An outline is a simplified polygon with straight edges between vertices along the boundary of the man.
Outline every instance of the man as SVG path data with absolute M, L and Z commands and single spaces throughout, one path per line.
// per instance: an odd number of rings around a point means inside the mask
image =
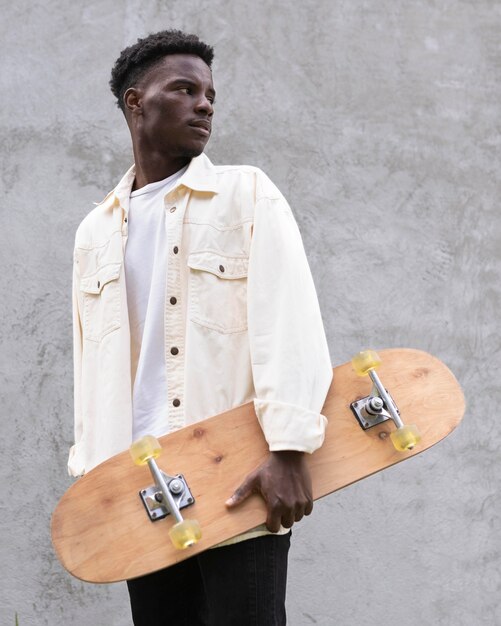
M 214 166 L 203 153 L 211 133 L 215 98 L 211 66 L 214 51 L 195 36 L 176 31 L 165 31 L 148 36 L 122 52 L 112 71 L 111 88 L 126 119 L 131 135 L 135 163 L 118 185 L 83 221 L 76 234 L 74 277 L 75 440 L 69 456 L 69 473 L 79 476 L 107 458 L 127 448 L 133 440 L 148 432 L 157 436 L 252 400 L 270 451 L 268 459 L 252 473 L 228 500 L 228 508 L 235 507 L 252 493 L 259 493 L 267 503 L 267 524 L 227 543 L 158 573 L 128 582 L 134 625 L 203 624 L 214 626 L 257 624 L 261 626 L 285 624 L 285 589 L 290 526 L 312 511 L 311 483 L 304 457 L 322 444 L 326 419 L 320 414 L 331 380 L 332 371 L 316 295 L 297 226 L 284 197 L 259 169 L 246 166 Z

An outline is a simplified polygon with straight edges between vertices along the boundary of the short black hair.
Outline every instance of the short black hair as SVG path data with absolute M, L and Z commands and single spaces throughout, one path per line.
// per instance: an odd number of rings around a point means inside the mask
M 210 67 L 214 56 L 213 48 L 203 42 L 195 34 L 187 34 L 179 30 L 172 29 L 151 34 L 146 37 L 137 39 L 137 43 L 122 50 L 113 67 L 109 84 L 112 92 L 117 99 L 117 104 L 125 114 L 125 107 L 123 101 L 123 96 L 128 88 L 136 86 L 139 81 L 150 68 L 166 56 L 172 54 L 190 54 L 198 56 Z

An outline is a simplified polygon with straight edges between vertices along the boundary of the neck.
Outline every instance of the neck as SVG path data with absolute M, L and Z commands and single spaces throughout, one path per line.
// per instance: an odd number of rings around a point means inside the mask
M 188 164 L 192 159 L 189 157 L 169 157 L 162 153 L 149 151 L 147 153 L 138 149 L 134 144 L 133 149 L 136 173 L 132 191 L 139 189 L 148 184 L 162 180 L 172 175 Z

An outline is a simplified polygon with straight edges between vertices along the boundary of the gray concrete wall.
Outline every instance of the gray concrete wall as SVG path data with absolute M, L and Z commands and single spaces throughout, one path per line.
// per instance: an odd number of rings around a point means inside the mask
M 290 625 L 395 626 L 501 624 L 500 589 L 501 474 L 499 414 L 501 222 L 499 210 L 500 3 L 493 0 L 295 0 L 291 2 L 171 0 L 1 1 L 0 125 L 2 144 L 0 171 L 1 346 L 0 377 L 1 420 L 0 455 L 0 624 L 12 626 L 17 611 L 20 626 L 130 626 L 126 589 L 121 585 L 96 587 L 73 580 L 56 561 L 49 539 L 49 514 L 70 482 L 65 473 L 67 450 L 72 440 L 72 378 L 70 308 L 70 276 L 74 230 L 84 215 L 112 187 L 131 160 L 127 130 L 107 88 L 110 68 L 120 50 L 148 32 L 172 26 L 198 33 L 216 46 L 215 78 L 218 94 L 216 130 L 207 152 L 216 163 L 249 163 L 263 167 L 288 198 L 300 224 L 321 300 L 333 362 L 342 363 L 362 347 L 410 346 L 431 351 L 451 366 L 465 387 L 469 407 L 463 425 L 448 440 L 417 458 L 317 503 L 313 516 L 297 526 L 291 559 L 288 607 Z

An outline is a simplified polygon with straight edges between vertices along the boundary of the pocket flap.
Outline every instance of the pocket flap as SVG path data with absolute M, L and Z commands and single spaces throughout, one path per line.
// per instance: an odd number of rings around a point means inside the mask
M 237 279 L 247 277 L 248 271 L 248 257 L 244 257 L 228 256 L 208 251 L 196 252 L 189 255 L 188 260 L 188 265 L 191 269 L 209 272 L 223 279 Z
M 92 294 L 100 294 L 102 287 L 111 281 L 118 279 L 120 275 L 121 263 L 110 263 L 100 267 L 94 273 L 81 278 L 80 285 L 81 291 Z

